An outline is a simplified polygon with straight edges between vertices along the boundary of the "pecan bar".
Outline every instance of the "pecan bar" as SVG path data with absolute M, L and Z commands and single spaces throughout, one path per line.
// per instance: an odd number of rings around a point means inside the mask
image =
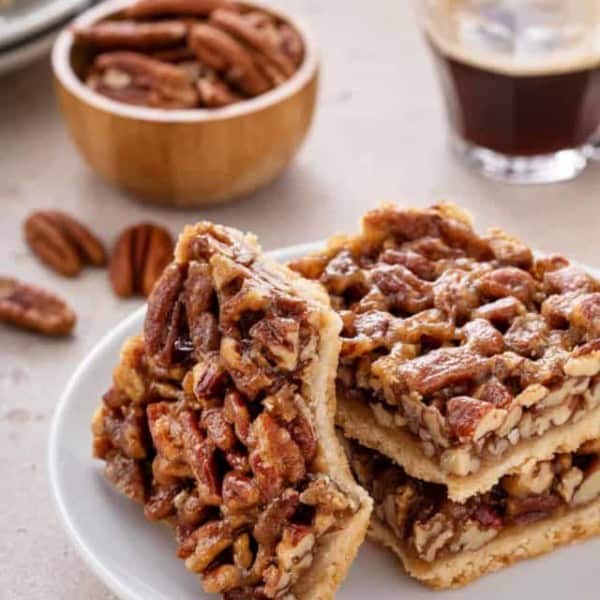
M 441 204 L 428 209 L 404 209 L 388 204 L 365 215 L 360 236 L 334 238 L 323 251 L 295 262 L 292 267 L 306 277 L 323 283 L 343 321 L 342 344 L 337 380 L 338 420 L 346 435 L 392 458 L 414 477 L 447 485 L 450 499 L 462 501 L 476 493 L 488 491 L 504 475 L 530 459 L 545 460 L 558 450 L 573 451 L 584 441 L 600 436 L 600 283 L 591 275 L 561 256 L 536 257 L 524 243 L 496 228 L 480 236 L 473 229 L 470 217 L 453 204 Z
M 558 453 L 543 461 L 528 460 L 518 471 L 505 476 L 487 492 L 473 496 L 462 504 L 450 500 L 444 486 L 415 479 L 383 455 L 352 442 L 347 443 L 352 468 L 358 480 L 372 494 L 375 504 L 369 535 L 372 539 L 389 547 L 396 553 L 409 573 L 429 586 L 438 588 L 457 587 L 520 560 L 548 552 L 559 545 L 583 539 L 600 532 L 600 440 L 592 440 L 571 453 Z
M 201 574 L 205 591 L 221 593 L 228 600 L 243 600 L 332 598 L 365 535 L 372 504 L 365 491 L 354 482 L 334 431 L 335 396 L 334 387 L 341 324 L 320 287 L 265 259 L 253 238 L 225 228 L 203 223 L 185 229 L 175 250 L 175 261 L 168 266 L 151 294 L 143 334 L 126 341 L 112 383 L 93 419 L 94 455 L 105 461 L 105 476 L 120 492 L 143 505 L 145 516 L 152 521 L 167 521 L 174 529 L 178 544 L 178 555 L 190 571 Z

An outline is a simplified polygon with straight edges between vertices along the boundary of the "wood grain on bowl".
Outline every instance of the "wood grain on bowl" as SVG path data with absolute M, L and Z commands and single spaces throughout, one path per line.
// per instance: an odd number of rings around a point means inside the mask
M 85 86 L 79 76 L 83 67 L 91 58 L 83 49 L 73 46 L 73 34 L 67 30 L 60 35 L 53 50 L 53 65 L 57 95 L 65 122 L 76 145 L 89 165 L 104 178 L 146 202 L 182 207 L 189 207 L 228 201 L 251 193 L 272 181 L 288 164 L 299 148 L 309 129 L 315 109 L 318 80 L 318 64 L 313 43 L 303 27 L 288 16 L 276 13 L 296 26 L 302 36 L 306 50 L 304 62 L 293 76 L 280 86 L 260 96 L 219 109 L 169 110 L 125 105 L 101 96 Z M 110 0 L 85 12 L 76 23 L 89 25 L 121 11 L 131 4 L 131 0 Z M 272 10 L 257 3 L 264 10 Z

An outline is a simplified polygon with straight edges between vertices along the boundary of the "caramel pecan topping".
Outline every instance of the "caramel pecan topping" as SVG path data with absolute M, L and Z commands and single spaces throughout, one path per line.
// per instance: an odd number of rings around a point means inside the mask
M 76 315 L 62 299 L 39 287 L 23 283 L 15 279 L 0 277 L 0 321 L 22 329 L 32 330 L 48 335 L 57 336 L 66 335 L 72 331 L 76 321 Z
M 287 275 L 263 260 L 254 246 L 236 232 L 204 223 L 185 231 L 176 251 L 177 261 L 167 267 L 150 295 L 143 335 L 126 342 L 110 388 L 93 419 L 94 455 L 106 461 L 106 474 L 119 490 L 142 504 L 148 520 L 165 520 L 174 526 L 179 547 L 177 552 L 191 571 L 201 574 L 204 589 L 231 598 L 289 598 L 297 581 L 310 566 L 322 537 L 336 531 L 359 507 L 357 501 L 322 472 L 316 461 L 319 451 L 313 406 L 305 396 L 317 352 L 321 308 L 298 296 Z
M 66 276 L 77 276 L 85 264 L 100 266 L 105 265 L 106 257 L 104 246 L 88 228 L 66 213 L 59 211 L 38 211 L 31 214 L 24 223 L 24 230 L 26 241 L 35 254 L 46 264 L 55 271 Z
M 494 459 L 524 439 L 543 435 L 548 429 L 578 418 L 597 405 L 595 400 L 585 403 L 580 396 L 592 383 L 589 379 L 577 382 L 572 378 L 598 376 L 600 364 L 594 351 L 584 349 L 600 337 L 600 299 L 597 280 L 559 255 L 536 259 L 526 244 L 496 228 L 481 237 L 474 231 L 469 217 L 455 205 L 441 204 L 428 209 L 404 209 L 388 204 L 365 215 L 360 236 L 334 238 L 323 251 L 294 262 L 292 267 L 306 277 L 323 283 L 344 324 L 337 382 L 339 396 L 370 404 L 375 421 L 385 428 L 406 427 L 428 457 L 437 459 L 444 470 L 461 476 L 481 468 L 481 456 Z

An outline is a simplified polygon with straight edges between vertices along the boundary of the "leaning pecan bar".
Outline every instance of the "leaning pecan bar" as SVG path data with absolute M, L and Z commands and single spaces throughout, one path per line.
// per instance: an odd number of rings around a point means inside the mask
M 320 288 L 264 258 L 253 238 L 225 228 L 203 223 L 185 229 L 177 245 L 175 261 L 167 268 L 150 296 L 143 334 L 126 341 L 110 387 L 93 419 L 94 454 L 105 461 L 105 476 L 129 498 L 144 505 L 145 516 L 152 521 L 166 521 L 174 527 L 179 553 L 189 571 L 201 574 L 205 591 L 222 593 L 227 600 L 301 599 L 332 598 L 365 534 L 371 509 L 371 499 L 352 479 L 345 456 L 335 437 L 333 421 L 335 409 L 334 379 L 339 349 L 340 321 Z
M 516 472 L 505 476 L 488 492 L 472 496 L 463 505 L 450 500 L 444 486 L 415 479 L 383 455 L 352 442 L 346 444 L 352 468 L 358 480 L 372 494 L 375 504 L 369 535 L 372 539 L 387 546 L 397 554 L 408 572 L 427 585 L 438 588 L 454 587 L 466 584 L 480 576 L 526 558 L 549 552 L 559 545 L 583 539 L 600 533 L 600 438 L 585 443 L 574 452 L 556 454 L 544 461 L 529 460 Z
M 461 501 L 478 492 L 489 490 L 501 476 L 531 458 L 546 459 L 558 449 L 571 452 L 584 441 L 600 436 L 600 286 L 595 278 L 561 256 L 535 257 L 524 243 L 495 228 L 482 237 L 473 230 L 470 217 L 453 204 L 443 204 L 427 209 L 402 209 L 390 204 L 366 214 L 360 236 L 333 238 L 324 251 L 294 262 L 292 268 L 325 286 L 344 323 L 343 341 L 337 380 L 338 420 L 346 435 L 393 458 L 415 477 L 448 485 L 450 498 Z

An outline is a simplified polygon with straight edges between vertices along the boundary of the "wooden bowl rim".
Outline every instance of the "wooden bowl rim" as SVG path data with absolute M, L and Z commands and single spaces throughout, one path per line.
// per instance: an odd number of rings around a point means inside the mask
M 75 73 L 70 65 L 70 53 L 75 40 L 70 27 L 74 25 L 88 26 L 114 13 L 121 11 L 136 0 L 106 0 L 80 14 L 70 25 L 61 31 L 53 46 L 51 58 L 53 71 L 60 84 L 85 103 L 103 111 L 123 117 L 141 120 L 160 122 L 198 122 L 222 120 L 238 117 L 262 110 L 283 101 L 301 90 L 316 74 L 318 67 L 318 53 L 313 35 L 303 20 L 272 7 L 261 0 L 244 0 L 243 4 L 256 6 L 290 23 L 300 34 L 304 43 L 304 59 L 299 69 L 287 81 L 271 90 L 254 98 L 248 99 L 226 107 L 213 109 L 200 108 L 194 109 L 169 109 L 142 107 L 125 104 L 108 98 L 97 93 L 84 84 Z

